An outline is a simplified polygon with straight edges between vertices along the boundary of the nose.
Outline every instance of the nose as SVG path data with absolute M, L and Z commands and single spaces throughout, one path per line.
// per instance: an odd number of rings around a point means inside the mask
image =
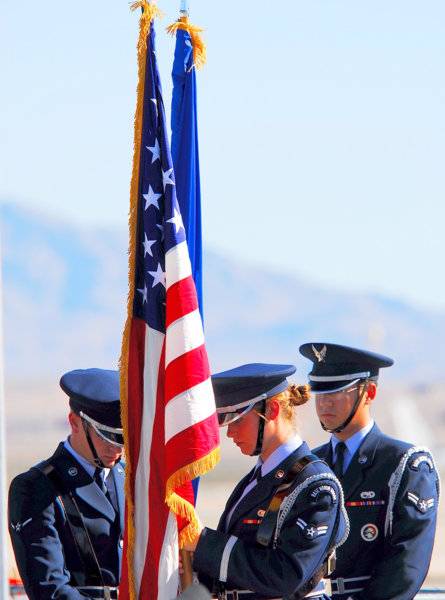
M 234 436 L 234 430 L 236 426 L 236 422 L 232 423 L 231 423 L 228 425 L 226 434 L 229 439 L 232 439 Z
M 332 406 L 333 402 L 333 398 L 331 394 L 322 394 L 324 395 L 320 395 L 318 399 L 319 403 L 323 406 Z

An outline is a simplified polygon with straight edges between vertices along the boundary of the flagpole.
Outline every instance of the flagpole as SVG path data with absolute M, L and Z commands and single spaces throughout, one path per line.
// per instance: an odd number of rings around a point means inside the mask
M 5 420 L 4 381 L 3 340 L 3 301 L 2 272 L 1 249 L 0 251 L 0 600 L 8 600 L 9 598 L 7 536 L 7 500 L 6 477 L 6 444 L 5 437 L 6 433 Z
M 180 13 L 184 15 L 188 15 L 189 11 L 188 4 L 188 0 L 180 0 Z

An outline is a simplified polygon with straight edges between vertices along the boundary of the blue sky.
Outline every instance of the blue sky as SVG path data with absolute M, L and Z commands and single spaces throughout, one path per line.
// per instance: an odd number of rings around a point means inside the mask
M 191 20 L 205 27 L 209 58 L 207 66 L 199 74 L 199 108 L 205 244 L 229 255 L 278 268 L 336 288 L 367 290 L 405 299 L 419 305 L 445 311 L 444 244 L 445 68 L 445 4 L 442 0 L 412 1 L 283 0 L 279 3 L 190 0 Z M 77 223 L 126 227 L 131 162 L 132 124 L 135 103 L 137 15 L 130 13 L 127 1 L 62 3 L 53 1 L 26 4 L 5 0 L 1 5 L 2 105 L 0 120 L 0 198 L 19 201 Z M 176 18 L 180 0 L 158 0 L 165 17 L 158 25 L 158 54 L 167 105 L 170 97 L 170 73 L 173 45 L 163 28 Z

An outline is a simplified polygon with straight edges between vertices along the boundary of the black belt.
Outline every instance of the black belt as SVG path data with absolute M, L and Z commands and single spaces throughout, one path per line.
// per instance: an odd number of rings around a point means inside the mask
M 265 598 L 263 595 L 247 590 L 226 590 L 219 593 L 217 597 L 221 600 L 257 600 Z M 303 597 L 312 600 L 316 600 L 324 598 L 329 591 L 326 584 L 327 580 L 322 579 L 313 590 Z M 282 597 L 275 597 L 273 598 L 268 598 L 268 600 L 282 600 Z
M 86 594 L 88 597 L 99 600 L 118 600 L 118 587 L 100 586 L 79 586 L 75 588 L 80 592 Z
M 358 577 L 346 578 L 341 578 L 331 579 L 332 594 L 335 595 L 349 594 L 363 591 L 364 587 L 368 581 L 372 576 L 356 576 Z
M 226 596 L 223 596 L 224 600 L 253 600 L 254 598 L 258 599 L 259 598 L 264 598 L 253 592 L 243 591 L 242 590 L 238 591 L 234 590 L 235 591 L 230 591 L 226 592 Z M 315 596 L 307 596 L 312 600 L 321 600 L 327 597 L 323 594 L 318 594 Z M 271 600 L 282 600 L 282 597 L 274 599 L 268 599 Z

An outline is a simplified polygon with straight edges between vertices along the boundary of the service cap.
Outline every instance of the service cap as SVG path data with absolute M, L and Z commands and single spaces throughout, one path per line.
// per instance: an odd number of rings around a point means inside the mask
M 380 368 L 392 366 L 394 362 L 391 358 L 369 351 L 336 344 L 320 342 L 309 342 L 300 346 L 299 350 L 302 355 L 313 362 L 313 367 L 309 375 L 309 381 L 312 391 L 317 394 L 337 392 L 347 388 L 362 380 L 370 379 L 377 380 Z
M 297 371 L 294 365 L 281 364 L 250 363 L 212 375 L 212 380 L 218 416 L 219 424 L 223 426 L 235 421 L 252 409 L 254 405 L 283 391 L 289 386 L 287 378 Z
M 119 446 L 123 446 L 123 432 L 120 413 L 120 402 L 119 371 L 94 368 L 89 369 L 80 369 L 67 372 L 60 378 L 60 385 L 62 389 L 69 397 L 69 404 L 72 410 L 92 425 L 98 435 L 107 441 Z

